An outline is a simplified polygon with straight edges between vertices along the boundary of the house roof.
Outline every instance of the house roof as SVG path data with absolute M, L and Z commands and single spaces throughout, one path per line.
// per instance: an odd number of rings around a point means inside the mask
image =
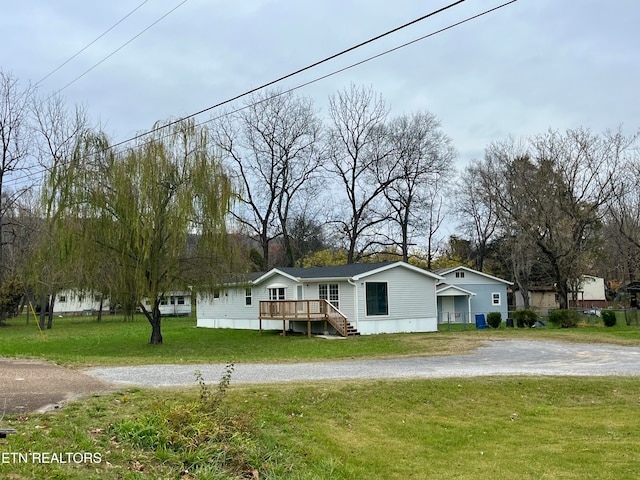
M 436 296 L 476 296 L 476 293 L 470 291 L 462 288 L 458 286 L 444 283 L 436 285 Z
M 253 279 L 253 283 L 261 283 L 276 274 L 283 275 L 295 281 L 306 280 L 337 279 L 349 279 L 358 280 L 366 277 L 370 275 L 394 268 L 405 268 L 435 279 L 440 279 L 443 277 L 403 262 L 377 262 L 375 263 L 361 263 L 320 267 L 301 268 L 299 267 L 283 267 L 275 268 Z
M 443 268 L 435 270 L 433 271 L 439 275 L 444 276 L 452 272 L 463 270 L 469 272 L 503 283 L 509 285 L 513 285 L 513 282 L 508 281 L 488 274 L 483 272 L 478 271 L 464 266 L 455 266 L 457 267 Z

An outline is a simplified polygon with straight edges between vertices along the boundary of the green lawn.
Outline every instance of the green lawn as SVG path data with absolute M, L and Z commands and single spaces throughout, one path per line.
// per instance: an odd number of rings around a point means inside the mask
M 38 478 L 119 480 L 126 479 L 211 479 L 236 478 L 287 479 L 523 479 L 583 479 L 616 480 L 637 478 L 640 471 L 640 382 L 633 378 L 546 378 L 528 377 L 389 381 L 325 382 L 308 385 L 292 384 L 231 387 L 221 407 L 222 414 L 209 421 L 198 413 L 192 416 L 195 391 L 157 390 L 124 390 L 114 394 L 91 398 L 46 415 L 5 419 L 4 424 L 17 429 L 19 433 L 0 441 L 0 452 L 99 452 L 102 462 L 91 464 L 0 464 L 0 477 L 15 480 Z
M 465 352 L 481 340 L 470 337 L 466 340 L 443 334 L 381 335 L 329 340 L 321 338 L 308 338 L 304 335 L 288 335 L 284 338 L 279 331 L 257 331 L 197 328 L 193 318 L 168 318 L 163 320 L 163 345 L 148 345 L 150 330 L 148 322 L 141 316 L 127 323 L 120 317 L 106 316 L 100 324 L 92 318 L 84 317 L 56 318 L 52 329 L 41 333 L 34 321 L 27 326 L 24 319 L 11 319 L 0 330 L 0 356 L 40 358 L 71 366 L 116 365 L 167 363 L 302 361 L 316 359 L 337 359 L 410 355 L 427 355 Z
M 344 381 L 266 385 L 207 385 L 185 389 L 125 389 L 111 394 L 87 398 L 45 415 L 3 416 L 0 427 L 14 427 L 18 433 L 0 441 L 0 479 L 25 480 L 34 478 L 127 480 L 156 479 L 379 479 L 636 479 L 640 473 L 640 383 L 637 378 L 486 377 L 482 378 L 380 381 Z M 106 317 L 102 323 L 86 317 L 56 318 L 54 328 L 41 334 L 33 322 L 26 326 L 24 318 L 11 320 L 0 331 L 0 356 L 41 358 L 72 366 L 165 363 L 290 361 L 415 355 L 456 354 L 467 352 L 487 339 L 543 339 L 640 345 L 640 328 L 620 323 L 611 329 L 593 323 L 569 330 L 551 328 L 479 330 L 457 328 L 429 334 L 381 335 L 335 340 L 233 330 L 196 329 L 194 318 L 166 319 L 163 324 L 164 345 L 148 346 L 149 326 L 141 317 L 130 323 L 116 317 Z M 10 453 L 99 453 L 100 463 L 19 462 Z
M 286 362 L 394 356 L 459 354 L 467 352 L 487 339 L 550 339 L 562 341 L 605 342 L 626 345 L 640 345 L 640 327 L 627 325 L 622 322 L 610 329 L 595 323 L 575 329 L 516 329 L 508 328 L 477 330 L 469 326 L 442 326 L 439 333 L 374 335 L 332 340 L 295 335 L 282 336 L 280 331 L 261 332 L 241 330 L 196 328 L 194 318 L 168 318 L 163 320 L 164 345 L 149 345 L 150 325 L 141 315 L 127 323 L 120 316 L 106 316 L 100 324 L 93 317 L 74 317 L 56 318 L 52 329 L 41 332 L 33 320 L 27 326 L 24 318 L 9 319 L 6 326 L 0 327 L 0 356 L 39 358 L 70 366 L 119 365 L 162 363 L 243 362 Z

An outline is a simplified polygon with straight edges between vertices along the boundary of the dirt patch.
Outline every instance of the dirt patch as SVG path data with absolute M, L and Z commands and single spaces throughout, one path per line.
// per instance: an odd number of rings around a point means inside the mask
M 8 415 L 35 412 L 40 412 L 60 408 L 68 401 L 89 394 L 108 391 L 113 389 L 112 385 L 82 373 L 50 363 L 27 360 L 6 359 L 0 358 L 0 415 L 4 412 Z

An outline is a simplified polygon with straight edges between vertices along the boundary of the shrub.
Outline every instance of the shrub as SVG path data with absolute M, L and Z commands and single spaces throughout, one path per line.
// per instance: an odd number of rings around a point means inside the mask
M 528 309 L 521 309 L 513 312 L 513 318 L 516 323 L 518 327 L 529 327 L 533 326 L 539 317 L 535 311 Z
M 560 309 L 554 311 L 550 313 L 549 317 L 549 321 L 555 325 L 564 328 L 572 328 L 576 327 L 579 321 L 579 317 L 578 313 L 572 310 Z
M 601 313 L 601 317 L 603 321 L 605 326 L 610 327 L 615 326 L 616 324 L 616 315 L 614 311 L 608 310 L 602 310 Z
M 502 322 L 502 319 L 501 312 L 491 312 L 487 314 L 487 324 L 491 326 L 493 328 L 499 328 Z

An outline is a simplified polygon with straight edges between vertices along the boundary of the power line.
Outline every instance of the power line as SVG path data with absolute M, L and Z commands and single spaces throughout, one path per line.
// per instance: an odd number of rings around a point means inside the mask
M 73 55 L 61 64 L 47 74 L 37 82 L 36 81 L 35 86 L 39 85 L 44 81 L 90 47 L 120 24 L 134 13 L 150 0 L 145 0 L 132 10 L 104 32 Z
M 361 65 L 446 31 L 469 22 L 512 4 L 519 0 L 511 0 L 502 4 L 472 16 L 466 18 L 460 21 L 387 50 L 324 75 L 277 93 L 265 100 L 280 96 L 300 89 Z M 143 133 L 127 139 L 115 144 L 111 145 L 99 153 L 104 152 L 164 129 L 173 125 L 234 101 L 280 81 L 308 69 L 309 68 L 305 68 L 298 71 L 275 80 L 261 86 L 202 110 Z M 197 127 L 202 125 L 249 108 L 255 104 L 249 104 L 210 119 L 198 123 Z M 47 169 L 45 169 L 13 179 L 14 183 L 39 173 L 44 173 Z M 165 138 L 171 134 L 165 136 L 160 138 Z M 317 63 L 323 63 L 323 61 Z
M 133 37 L 95 64 L 61 88 L 47 98 L 45 101 L 58 94 L 83 77 L 134 41 L 172 13 L 189 0 L 184 0 L 174 7 Z
M 382 38 L 443 12 L 462 3 L 467 0 L 459 0 L 404 24 L 339 52 L 316 62 L 254 88 L 244 92 L 231 98 L 208 107 L 151 130 L 137 135 L 113 145 L 114 148 L 134 140 L 138 139 L 162 129 L 169 127 L 184 120 L 192 118 L 224 105 L 232 102 L 287 79 L 327 62 L 339 57 Z

